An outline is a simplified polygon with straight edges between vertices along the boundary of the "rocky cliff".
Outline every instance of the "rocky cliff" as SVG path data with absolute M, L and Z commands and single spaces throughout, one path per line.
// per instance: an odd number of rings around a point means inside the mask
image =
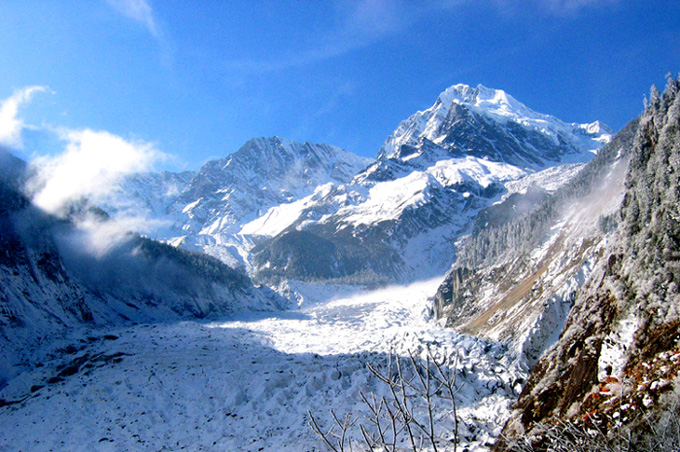
M 592 436 L 599 436 L 603 443 L 619 447 L 640 447 L 643 443 L 652 450 L 678 450 L 677 422 L 667 422 L 678 407 L 680 380 L 680 295 L 680 204 L 680 80 L 670 79 L 662 96 L 654 88 L 632 143 L 623 199 L 620 207 L 607 223 L 613 232 L 600 254 L 586 283 L 577 293 L 560 338 L 538 361 L 504 430 L 504 438 L 512 440 L 527 435 L 537 446 L 546 445 L 552 431 L 564 429 L 565 423 Z M 498 451 L 508 447 L 509 441 L 503 440 L 497 444 Z M 675 426 L 675 431 L 667 432 L 668 425 Z

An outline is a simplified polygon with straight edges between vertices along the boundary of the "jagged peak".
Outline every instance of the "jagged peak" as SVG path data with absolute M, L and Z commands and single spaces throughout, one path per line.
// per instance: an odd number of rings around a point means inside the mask
M 227 158 L 237 155 L 250 153 L 255 150 L 292 155 L 298 155 L 307 150 L 321 151 L 327 154 L 333 154 L 355 156 L 351 152 L 336 146 L 325 143 L 314 143 L 309 141 L 301 142 L 277 136 L 259 137 L 250 139 L 234 153 Z
M 475 87 L 463 84 L 457 84 L 448 88 L 439 95 L 438 101 L 446 108 L 450 108 L 452 104 L 464 105 L 478 112 L 485 113 L 493 116 L 497 119 L 511 119 L 518 123 L 522 123 L 529 120 L 553 121 L 557 119 L 549 115 L 536 112 L 525 105 L 503 90 L 486 87 L 480 84 Z
M 374 159 L 366 159 L 342 148 L 327 143 L 300 142 L 277 136 L 251 138 L 247 141 L 236 151 L 223 158 L 207 162 L 199 172 L 212 172 L 216 170 L 226 170 L 229 166 L 236 165 L 242 167 L 246 167 L 256 170 L 259 165 L 263 169 L 271 166 L 269 162 L 278 161 L 282 163 L 296 161 L 302 162 L 310 160 L 322 161 L 330 165 L 336 162 L 342 162 L 357 167 L 357 171 L 370 163 Z
M 432 107 L 418 112 L 402 122 L 391 136 L 385 142 L 378 155 L 378 159 L 399 157 L 401 146 L 420 147 L 420 139 L 426 139 L 430 142 L 438 145 L 447 139 L 447 130 L 442 129 L 454 105 L 459 105 L 473 114 L 502 125 L 513 123 L 535 133 L 543 135 L 557 146 L 561 140 L 567 140 L 586 157 L 610 140 L 612 131 L 598 120 L 590 124 L 567 123 L 553 116 L 536 112 L 514 98 L 503 90 L 490 88 L 480 84 L 475 87 L 464 84 L 457 84 L 448 88 L 441 93 Z M 421 153 L 409 152 L 409 160 L 416 157 Z
M 485 87 L 482 83 L 474 87 L 464 84 L 457 84 L 448 88 L 439 95 L 439 100 L 444 104 L 449 104 L 453 103 L 478 105 L 485 102 L 497 104 L 503 104 L 517 107 L 528 108 L 508 94 L 503 90 Z

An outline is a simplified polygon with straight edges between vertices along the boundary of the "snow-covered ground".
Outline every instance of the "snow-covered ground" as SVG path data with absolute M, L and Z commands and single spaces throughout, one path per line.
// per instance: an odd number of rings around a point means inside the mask
M 83 333 L 48 346 L 35 357 L 42 365 L 10 381 L 0 394 L 0 451 L 178 451 L 318 451 L 327 450 L 307 425 L 309 409 L 323 426 L 329 425 L 331 408 L 339 415 L 350 413 L 361 421 L 366 410 L 359 393 L 385 395 L 387 389 L 366 369 L 369 363 L 384 370 L 390 351 L 404 357 L 410 351 L 423 358 L 428 347 L 435 357 L 458 357 L 458 414 L 464 424 L 460 429 L 463 445 L 471 444 L 471 449 L 486 450 L 504 422 L 526 376 L 526 370 L 499 344 L 446 330 L 430 320 L 428 296 L 434 294 L 441 278 L 408 285 L 365 292 L 342 287 L 299 285 L 292 287 L 302 295 L 299 309 L 284 312 L 248 314 L 217 322 L 183 322 L 170 324 L 142 325 L 108 331 Z M 441 435 L 450 438 L 453 425 L 449 404 L 437 402 L 435 413 Z

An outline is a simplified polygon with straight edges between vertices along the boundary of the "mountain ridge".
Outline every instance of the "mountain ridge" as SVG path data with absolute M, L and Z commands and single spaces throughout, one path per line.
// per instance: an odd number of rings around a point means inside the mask
M 568 125 L 552 117 L 533 112 L 503 92 L 482 87 L 474 88 L 464 85 L 455 85 L 444 92 L 430 109 L 415 114 L 401 123 L 379 151 L 376 161 L 355 176 L 350 184 L 338 188 L 339 201 L 333 202 L 330 195 L 319 201 L 325 206 L 336 204 L 336 211 L 312 220 L 305 212 L 289 222 L 289 227 L 307 233 L 311 239 L 328 241 L 337 252 L 327 272 L 337 278 L 351 277 L 351 273 L 377 272 L 381 281 L 403 281 L 420 277 L 430 277 L 445 270 L 452 263 L 455 249 L 451 244 L 469 229 L 478 211 L 492 204 L 507 191 L 505 184 L 542 169 L 563 163 L 561 159 L 585 161 L 593 156 L 593 150 L 610 139 L 607 128 L 599 123 L 584 126 Z M 519 124 L 516 117 L 504 116 L 502 123 L 495 121 L 499 116 L 484 115 L 463 102 L 478 99 L 492 94 L 517 107 L 517 111 L 552 124 L 557 132 L 544 128 L 538 131 Z M 389 256 L 390 262 L 378 259 L 362 263 L 355 259 L 352 265 L 346 264 L 353 245 L 356 253 L 366 260 L 366 243 L 371 242 L 370 236 L 382 242 L 374 255 Z M 300 240 L 290 241 L 291 247 L 276 247 L 283 253 L 275 259 L 279 262 L 298 262 L 308 251 L 292 245 Z M 531 147 L 535 164 L 526 166 L 526 161 L 516 152 L 520 137 L 536 145 Z M 429 250 L 424 262 L 414 261 L 408 247 Z M 256 267 L 265 268 L 268 275 L 274 271 L 266 259 L 258 258 L 256 249 Z M 300 276 L 302 272 L 291 271 L 288 263 L 286 268 L 278 267 L 282 274 Z M 482 143 L 478 150 L 469 153 L 466 144 Z M 285 229 L 272 240 L 280 242 L 289 229 Z M 333 272 L 333 264 L 347 269 Z
M 501 90 L 455 85 L 441 93 L 433 106 L 402 121 L 380 150 L 376 160 L 363 159 L 333 146 L 293 142 L 277 137 L 252 139 L 228 157 L 206 163 L 168 202 L 160 222 L 167 225 L 151 236 L 191 250 L 206 252 L 233 266 L 244 268 L 255 278 L 275 285 L 288 278 L 303 278 L 312 261 L 324 267 L 315 274 L 324 276 L 316 281 L 403 282 L 444 273 L 454 260 L 456 239 L 470 230 L 478 213 L 510 192 L 505 185 L 538 171 L 568 162 L 588 160 L 594 155 L 591 151 L 610 139 L 606 128 L 598 123 L 587 125 L 566 124 L 549 115 L 537 114 Z M 332 253 L 328 259 L 316 260 L 313 247 L 306 247 L 303 236 Z M 415 249 L 427 250 L 419 262 Z M 547 178 L 537 178 L 539 184 L 550 184 Z
M 552 116 L 535 112 L 502 90 L 492 89 L 480 85 L 476 88 L 458 83 L 441 93 L 433 106 L 426 110 L 418 112 L 401 122 L 379 151 L 377 160 L 394 159 L 408 161 L 418 157 L 417 148 L 429 144 L 437 146 L 451 155 L 464 155 L 472 152 L 474 140 L 459 134 L 451 135 L 451 126 L 460 126 L 462 122 L 470 122 L 481 128 L 488 127 L 494 123 L 508 127 L 515 124 L 540 134 L 524 136 L 524 141 L 538 152 L 541 148 L 553 150 L 555 155 L 537 156 L 529 161 L 503 157 L 497 153 L 493 146 L 485 142 L 482 155 L 494 160 L 509 162 L 521 167 L 522 162 L 535 169 L 545 164 L 546 158 L 553 161 L 557 157 L 573 154 L 582 162 L 588 159 L 587 153 L 596 150 L 609 139 L 612 131 L 598 121 L 590 124 L 566 123 Z M 539 140 L 540 136 L 546 136 L 549 141 Z M 557 150 L 560 145 L 563 149 Z

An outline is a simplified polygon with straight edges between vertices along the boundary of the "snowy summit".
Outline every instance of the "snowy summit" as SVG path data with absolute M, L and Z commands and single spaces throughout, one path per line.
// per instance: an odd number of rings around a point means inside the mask
M 589 160 L 594 152 L 611 139 L 612 130 L 598 121 L 590 124 L 567 123 L 552 116 L 536 112 L 514 98 L 502 90 L 489 88 L 479 85 L 475 88 L 462 84 L 457 84 L 442 92 L 433 106 L 426 110 L 420 111 L 401 123 L 392 135 L 388 138 L 380 151 L 378 158 L 399 158 L 406 160 L 414 158 L 414 154 L 405 154 L 403 147 L 422 147 L 424 139 L 451 152 L 454 148 L 462 152 L 468 152 L 467 146 L 472 144 L 463 136 L 459 136 L 457 142 L 453 140 L 450 133 L 453 125 L 460 121 L 474 122 L 481 126 L 485 124 L 493 128 L 502 127 L 510 133 L 517 127 L 523 128 L 525 137 L 519 137 L 521 141 L 529 141 L 527 134 L 544 137 L 550 140 L 554 148 L 565 147 L 559 154 L 573 154 L 568 162 L 563 158 L 563 163 Z M 531 148 L 539 155 L 534 157 L 541 158 L 542 149 L 530 141 Z

